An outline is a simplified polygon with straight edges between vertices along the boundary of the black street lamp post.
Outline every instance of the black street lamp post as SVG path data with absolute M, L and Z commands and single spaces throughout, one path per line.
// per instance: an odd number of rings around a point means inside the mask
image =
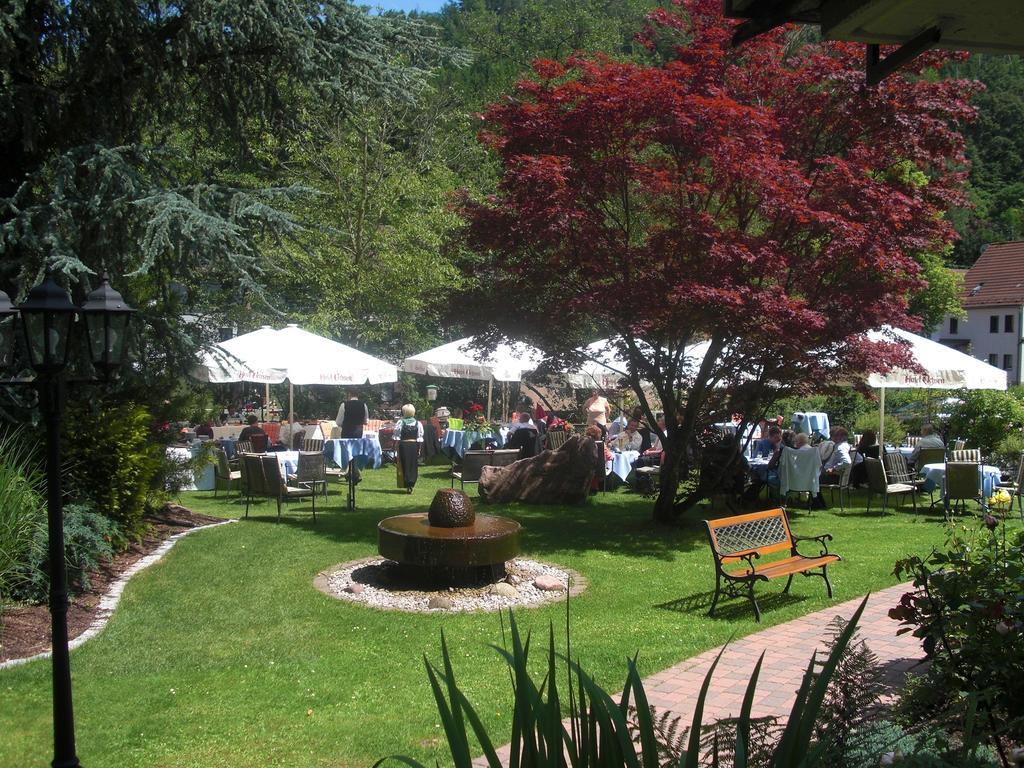
M 80 313 L 84 319 L 91 361 L 100 377 L 79 382 L 94 383 L 108 380 L 121 364 L 128 321 L 133 311 L 103 276 L 100 287 L 90 293 L 80 310 L 73 304 L 67 292 L 48 273 L 43 282 L 32 289 L 23 303 L 14 308 L 7 294 L 0 291 L 0 369 L 11 365 L 15 350 L 15 323 L 19 315 L 30 365 L 36 375 L 34 379 L 9 383 L 30 384 L 36 388 L 46 428 L 47 456 L 48 557 L 50 568 L 50 597 L 53 693 L 54 751 L 53 768 L 74 768 L 80 765 L 76 752 L 67 625 L 68 594 L 63 523 L 60 430 L 65 401 L 66 371 L 76 319 Z

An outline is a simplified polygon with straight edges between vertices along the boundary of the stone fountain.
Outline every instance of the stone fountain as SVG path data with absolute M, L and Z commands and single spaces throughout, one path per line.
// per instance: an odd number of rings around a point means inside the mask
M 441 489 L 435 495 L 428 512 L 400 515 L 384 519 L 378 525 L 378 550 L 380 555 L 395 562 L 404 576 L 424 586 L 460 586 L 492 583 L 505 577 L 505 563 L 516 557 L 519 551 L 520 525 L 515 521 L 497 516 L 476 514 L 471 500 L 462 491 L 455 489 Z

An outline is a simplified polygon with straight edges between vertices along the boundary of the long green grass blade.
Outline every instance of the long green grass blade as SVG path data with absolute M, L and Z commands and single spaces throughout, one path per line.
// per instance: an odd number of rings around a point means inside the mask
M 450 706 L 452 721 L 452 728 L 458 739 L 458 755 L 455 751 L 456 745 L 450 743 L 457 766 L 464 765 L 469 768 L 472 760 L 465 723 L 462 714 L 462 708 L 459 700 L 457 686 L 445 635 L 442 629 L 441 636 L 442 654 L 444 666 L 444 675 L 448 690 L 448 699 Z
M 471 726 L 476 737 L 480 744 L 484 756 L 488 763 L 489 768 L 503 768 L 492 741 L 477 713 L 463 693 L 456 687 L 455 694 L 458 698 L 459 704 Z
M 654 726 L 649 704 L 636 663 L 637 657 L 634 655 L 634 659 L 628 660 L 629 674 L 627 685 L 632 687 L 637 715 L 637 724 L 642 753 L 642 763 L 645 768 L 659 768 L 658 749 Z
M 459 768 L 466 768 L 471 762 L 465 731 L 460 732 L 456 725 L 456 721 L 448 704 L 445 699 L 443 690 L 433 667 L 428 662 L 427 667 L 429 681 L 436 700 L 445 733 L 453 759 L 453 765 Z
M 713 674 L 728 645 L 726 643 L 722 648 L 711 665 L 705 677 L 695 706 L 687 748 L 681 757 L 680 764 L 683 768 L 699 768 L 700 731 L 702 724 L 704 708 Z
M 750 739 L 750 721 L 753 702 L 758 679 L 763 663 L 765 654 L 762 652 L 750 676 L 741 707 L 741 711 L 738 719 L 736 741 L 733 764 L 734 768 L 747 768 L 748 762 Z
M 621 755 L 621 764 L 627 768 L 640 768 L 626 718 L 614 700 L 592 679 L 577 665 L 576 672 L 581 679 L 594 706 L 594 713 L 598 721 L 597 725 L 603 739 L 607 739 L 609 743 L 609 750 L 615 745 Z

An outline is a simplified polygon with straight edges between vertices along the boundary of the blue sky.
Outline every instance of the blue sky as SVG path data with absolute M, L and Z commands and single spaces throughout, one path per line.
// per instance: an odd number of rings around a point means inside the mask
M 369 5 L 372 7 L 380 7 L 386 10 L 399 10 L 410 11 L 417 10 L 425 12 L 437 11 L 445 4 L 446 0 L 359 0 L 358 4 L 363 5 Z

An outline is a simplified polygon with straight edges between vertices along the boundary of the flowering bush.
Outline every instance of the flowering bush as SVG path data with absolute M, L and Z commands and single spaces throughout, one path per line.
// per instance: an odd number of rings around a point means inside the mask
M 1020 741 L 1024 736 L 1024 600 L 1024 531 L 1007 532 L 1006 524 L 987 514 L 981 524 L 970 528 L 961 524 L 950 529 L 946 551 L 934 551 L 924 559 L 913 557 L 897 562 L 894 573 L 898 577 L 913 576 L 914 591 L 904 594 L 898 604 L 888 614 L 903 625 L 899 633 L 911 632 L 919 638 L 932 664 L 907 690 L 903 710 L 911 720 L 966 718 L 976 709 L 977 723 L 993 741 Z

